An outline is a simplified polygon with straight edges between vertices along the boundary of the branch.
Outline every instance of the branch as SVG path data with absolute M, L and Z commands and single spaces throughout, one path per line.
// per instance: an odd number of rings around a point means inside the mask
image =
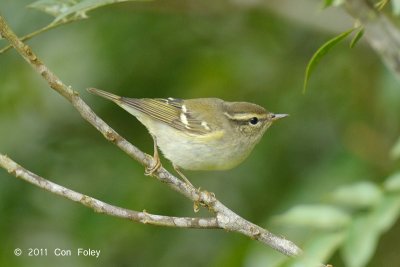
M 300 248 L 290 241 L 275 235 L 265 229 L 246 220 L 235 213 L 217 200 L 215 196 L 205 191 L 201 191 L 183 182 L 162 168 L 152 175 L 160 181 L 166 184 L 174 190 L 180 193 L 192 201 L 202 204 L 215 214 L 216 227 L 230 231 L 239 233 L 261 242 L 288 256 L 299 256 L 302 252 Z M 95 114 L 91 109 L 79 96 L 78 92 L 74 91 L 70 86 L 66 86 L 54 73 L 50 71 L 34 53 L 30 47 L 22 42 L 18 38 L 8 26 L 3 18 L 0 15 L 0 35 L 9 41 L 16 50 L 48 83 L 50 87 L 56 91 L 69 101 L 81 115 L 84 119 L 94 126 L 108 140 L 113 143 L 138 162 L 147 167 L 151 167 L 153 163 L 152 157 L 144 153 L 127 141 Z M 75 198 L 71 200 L 77 201 Z M 42 187 L 47 190 L 48 188 Z
M 388 68 L 400 79 L 400 32 L 397 26 L 390 21 L 384 13 L 380 12 L 371 4 L 364 0 L 345 0 L 345 8 L 350 15 L 361 22 L 365 29 L 365 33 L 364 35 L 371 46 L 381 57 Z
M 210 228 L 214 229 L 219 227 L 215 218 L 200 218 L 178 217 L 174 217 L 150 214 L 145 211 L 141 212 L 126 209 L 109 204 L 59 185 L 37 175 L 27 170 L 5 155 L 0 154 L 0 166 L 16 177 L 28 182 L 48 191 L 84 205 L 92 209 L 96 212 L 105 214 L 134 221 L 139 223 L 181 228 Z

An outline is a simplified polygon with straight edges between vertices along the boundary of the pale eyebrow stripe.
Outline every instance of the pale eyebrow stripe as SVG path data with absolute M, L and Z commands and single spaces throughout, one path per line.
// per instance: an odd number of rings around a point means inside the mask
M 245 113 L 232 115 L 226 112 L 223 114 L 226 115 L 229 119 L 234 120 L 246 120 L 250 119 L 254 117 L 256 117 L 260 119 L 266 119 L 267 117 L 267 115 L 255 113 Z

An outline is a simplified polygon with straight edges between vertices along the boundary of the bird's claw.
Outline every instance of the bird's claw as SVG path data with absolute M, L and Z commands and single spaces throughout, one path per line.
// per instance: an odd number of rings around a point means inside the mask
M 146 167 L 145 170 L 145 175 L 148 176 L 154 175 L 152 174 L 156 172 L 162 167 L 160 159 L 157 157 L 153 159 L 154 165 L 150 167 Z

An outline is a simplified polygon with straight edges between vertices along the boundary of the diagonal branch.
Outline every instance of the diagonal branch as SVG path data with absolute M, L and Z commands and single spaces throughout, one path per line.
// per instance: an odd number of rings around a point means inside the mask
M 151 214 L 145 211 L 141 212 L 126 209 L 109 204 L 99 200 L 64 187 L 43 178 L 27 170 L 5 155 L 0 154 L 0 166 L 16 177 L 28 182 L 48 191 L 84 205 L 92 209 L 96 212 L 130 220 L 141 223 L 162 226 L 182 228 L 200 228 L 204 229 L 209 228 L 213 229 L 218 228 L 218 224 L 216 218 L 201 218 L 179 217 L 175 217 Z
M 215 214 L 217 227 L 225 230 L 239 233 L 261 242 L 288 256 L 298 256 L 302 253 L 301 249 L 292 242 L 281 237 L 276 236 L 267 230 L 246 220 L 235 213 L 217 200 L 215 196 L 205 191 L 201 191 L 183 182 L 162 168 L 152 175 L 160 181 L 167 184 L 169 187 L 185 196 L 192 201 L 197 202 L 205 206 Z M 151 167 L 153 161 L 152 157 L 144 153 L 127 141 L 95 114 L 92 110 L 79 96 L 78 92 L 74 91 L 71 87 L 66 85 L 52 72 L 45 65 L 35 54 L 29 46 L 20 41 L 7 24 L 4 19 L 0 15 L 0 36 L 8 40 L 10 43 L 23 58 L 46 80 L 50 87 L 59 93 L 71 103 L 84 119 L 94 126 L 97 130 L 103 134 L 106 139 L 113 143 L 138 162 L 147 167 Z

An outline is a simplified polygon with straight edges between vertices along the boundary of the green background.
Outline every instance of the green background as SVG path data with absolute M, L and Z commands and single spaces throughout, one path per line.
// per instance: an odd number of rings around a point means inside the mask
M 328 17 L 318 1 L 297 11 L 299 18 L 281 12 L 293 10 L 293 6 L 259 5 L 242 5 L 238 2 L 169 1 L 117 4 L 90 12 L 90 19 L 70 24 L 40 35 L 28 42 L 46 65 L 66 83 L 81 93 L 81 97 L 108 123 L 123 136 L 147 153 L 152 154 L 152 141 L 145 128 L 133 117 L 115 105 L 86 92 L 86 87 L 96 87 L 129 97 L 174 97 L 181 98 L 218 97 L 226 100 L 254 102 L 276 113 L 289 113 L 290 117 L 273 125 L 247 160 L 237 168 L 222 172 L 185 172 L 193 184 L 213 192 L 224 203 L 245 218 L 293 241 L 302 246 L 306 236 L 317 232 L 297 226 L 283 228 L 270 219 L 299 204 L 324 203 L 327 194 L 342 185 L 365 180 L 379 184 L 399 167 L 399 162 L 389 158 L 389 152 L 399 135 L 400 93 L 398 82 L 364 41 L 351 50 L 346 42 L 341 44 L 322 61 L 311 78 L 307 93 L 301 94 L 306 64 L 313 53 L 323 42 L 353 25 L 343 12 Z M 263 266 L 256 260 L 261 250 L 271 254 L 271 249 L 240 235 L 219 230 L 172 229 L 139 224 L 95 213 L 91 210 L 26 183 L 0 170 L 0 266 Z M 194 216 L 191 202 L 150 177 L 144 176 L 144 169 L 116 147 L 107 141 L 91 126 L 82 119 L 69 103 L 52 90 L 14 50 L 0 55 L 0 150 L 31 171 L 61 185 L 121 207 L 172 216 Z M 24 7 L 32 1 L 1 0 L 0 12 L 20 36 L 50 23 L 51 17 Z M 398 260 L 398 242 L 400 227 L 398 222 L 381 240 L 369 266 L 393 266 Z M 100 258 L 80 257 L 56 257 L 51 255 L 56 248 L 76 250 L 81 247 L 101 250 Z M 48 248 L 48 257 L 27 257 L 27 248 Z M 329 262 L 338 267 L 344 264 L 338 251 Z M 12 255 L 15 248 L 22 248 L 25 255 L 18 257 Z M 170 163 L 162 158 L 164 166 L 172 171 Z M 204 209 L 197 215 L 206 216 Z

